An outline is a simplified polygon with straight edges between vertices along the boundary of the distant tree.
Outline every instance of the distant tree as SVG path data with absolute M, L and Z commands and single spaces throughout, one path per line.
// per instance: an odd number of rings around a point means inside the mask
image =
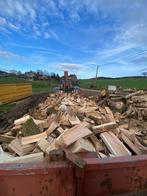
M 57 74 L 53 72 L 52 71 L 49 75 L 50 80 L 51 79 L 54 79 L 58 81 L 60 80 L 60 78 L 59 74 Z
M 142 72 L 142 74 L 145 78 L 147 76 L 147 72 Z
M 17 70 L 10 70 L 10 74 L 13 75 L 17 75 Z
M 59 73 L 58 75 L 57 73 L 56 78 L 59 82 L 60 78 Z
M 50 72 L 50 77 L 54 79 L 55 79 L 55 73 L 53 71 L 51 74 Z
M 30 70 L 29 73 L 35 73 L 35 71 Z
M 49 76 L 49 74 L 47 70 L 44 70 L 43 73 L 44 76 Z
M 37 75 L 43 76 L 43 71 L 41 70 L 37 70 Z
M 19 76 L 23 74 L 22 73 L 21 71 L 17 71 L 17 75 Z

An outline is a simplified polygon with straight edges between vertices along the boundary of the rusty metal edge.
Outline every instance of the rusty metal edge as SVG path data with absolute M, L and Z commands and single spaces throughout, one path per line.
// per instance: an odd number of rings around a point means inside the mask
M 132 156 L 128 156 L 118 157 L 102 158 L 104 159 L 98 158 L 86 158 L 85 161 L 87 162 L 86 169 L 90 170 L 101 169 L 106 169 L 121 168 L 125 167 L 129 168 L 134 167 L 143 167 L 147 165 L 147 155 L 136 155 Z
M 31 175 L 42 174 L 46 174 L 54 172 L 57 170 L 63 169 L 67 169 L 71 166 L 65 162 L 60 162 L 48 163 L 42 162 L 44 163 L 25 163 L 27 164 L 22 163 L 16 164 L 17 163 L 0 164 L 0 176 L 9 175 Z

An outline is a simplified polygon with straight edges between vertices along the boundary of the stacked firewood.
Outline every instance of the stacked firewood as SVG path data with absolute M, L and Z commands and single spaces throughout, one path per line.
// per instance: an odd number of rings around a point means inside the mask
M 4 134 L 0 134 L 0 163 L 12 162 L 21 163 L 43 161 L 44 155 L 51 160 L 57 154 L 62 150 L 68 157 L 68 154 L 75 154 L 91 152 L 95 153 L 95 156 L 100 158 L 111 157 L 137 155 L 147 153 L 147 121 L 146 123 L 147 115 L 147 94 L 141 90 L 134 93 L 116 94 L 113 93 L 109 94 L 102 92 L 98 99 L 93 99 L 92 97 L 88 98 L 76 93 L 72 94 L 67 94 L 63 93 L 57 94 L 50 94 L 46 100 L 33 109 L 32 109 L 23 117 L 14 121 L 9 131 Z

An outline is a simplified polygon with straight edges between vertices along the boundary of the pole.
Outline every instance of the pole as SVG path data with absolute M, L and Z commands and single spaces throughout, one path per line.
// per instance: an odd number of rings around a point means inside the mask
M 99 65 L 97 65 L 96 72 L 95 85 L 96 85 L 98 77 L 98 73 Z

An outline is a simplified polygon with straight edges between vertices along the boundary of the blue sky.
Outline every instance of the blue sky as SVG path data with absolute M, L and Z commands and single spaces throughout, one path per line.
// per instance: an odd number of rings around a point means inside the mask
M 89 78 L 95 76 L 96 66 L 99 65 L 99 75 L 102 76 L 115 77 L 137 75 L 141 75 L 141 72 L 147 71 L 147 0 L 0 0 L 0 68 L 3 70 L 19 70 L 23 71 L 32 70 L 46 70 L 49 72 L 55 72 L 61 74 L 62 76 L 63 70 L 69 70 L 70 73 L 76 73 L 79 78 Z

